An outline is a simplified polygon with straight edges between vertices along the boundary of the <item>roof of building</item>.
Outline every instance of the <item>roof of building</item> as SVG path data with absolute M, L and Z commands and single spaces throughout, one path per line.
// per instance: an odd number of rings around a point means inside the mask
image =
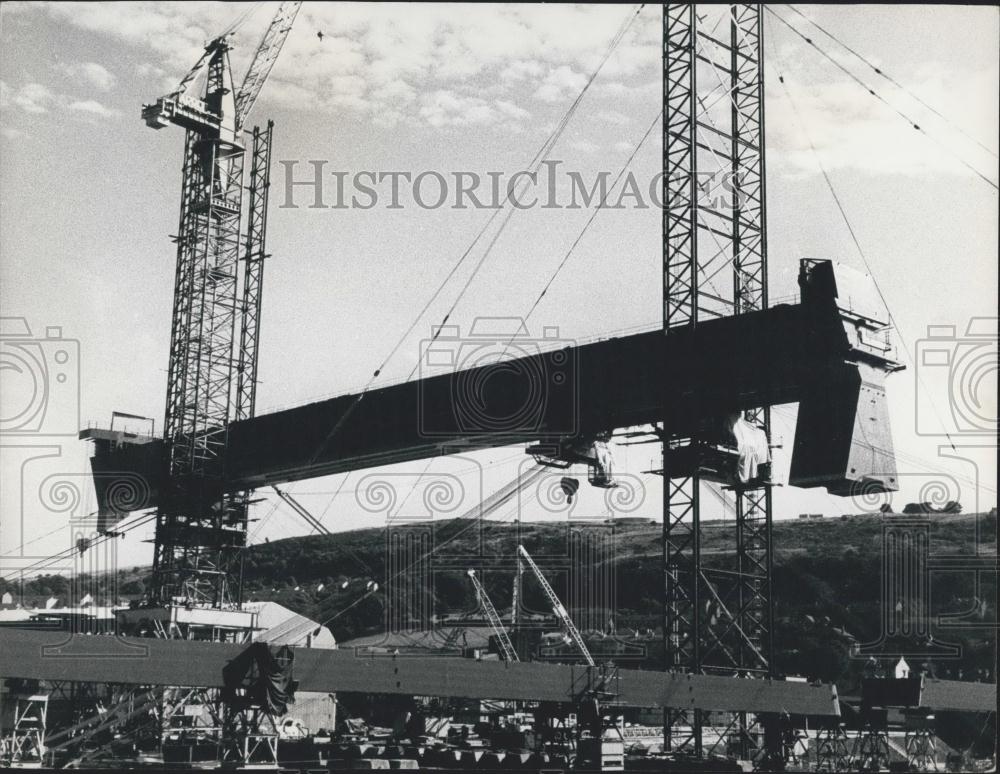
M 266 642 L 276 645 L 293 645 L 316 648 L 336 648 L 337 644 L 333 635 L 327 627 L 307 617 L 297 613 L 274 601 L 260 601 L 243 603 L 243 609 L 257 614 L 257 626 L 260 631 L 254 636 L 254 640 Z
M 374 650 L 426 651 L 448 649 L 475 648 L 487 648 L 492 630 L 488 627 L 453 627 L 445 625 L 425 631 L 398 633 L 381 633 L 352 639 L 342 644 L 342 648 Z
M 14 608 L 10 609 L 0 609 L 0 622 L 5 622 L 26 621 L 31 618 L 33 611 L 21 608 Z

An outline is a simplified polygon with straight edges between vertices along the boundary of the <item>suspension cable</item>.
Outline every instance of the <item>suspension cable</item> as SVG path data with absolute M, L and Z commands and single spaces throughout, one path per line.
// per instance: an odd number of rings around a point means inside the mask
M 764 9 L 810 46 L 818 53 L 862 88 L 910 125 L 914 129 L 922 134 L 995 190 L 1000 190 L 1000 186 L 942 142 L 932 136 L 912 118 L 907 114 L 893 105 L 861 79 L 821 48 L 809 37 L 797 29 L 779 14 L 766 5 Z
M 867 272 L 871 278 L 888 315 L 890 324 L 895 328 L 901 345 L 915 371 L 916 377 L 923 387 L 919 369 L 888 303 L 883 291 L 864 251 L 846 211 L 808 131 L 806 124 L 789 89 L 783 73 L 779 71 L 779 81 L 812 152 L 813 156 L 856 249 Z M 952 438 L 933 400 L 931 400 L 931 405 L 952 449 L 957 451 Z
M 869 67 L 877 74 L 905 93 L 922 106 L 941 119 L 955 130 L 977 145 L 992 156 L 998 158 L 997 153 L 992 150 L 952 121 L 946 115 L 939 111 L 867 58 L 804 13 L 792 4 L 785 4 L 790 9 Z

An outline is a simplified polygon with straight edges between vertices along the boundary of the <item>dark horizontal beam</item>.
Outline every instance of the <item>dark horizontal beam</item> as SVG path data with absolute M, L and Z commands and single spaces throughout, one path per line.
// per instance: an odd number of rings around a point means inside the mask
M 808 486 L 844 485 L 846 451 L 866 442 L 877 426 L 869 419 L 856 425 L 857 407 L 871 403 L 867 396 L 859 403 L 860 385 L 881 391 L 881 377 L 896 366 L 868 342 L 877 325 L 858 311 L 881 305 L 872 283 L 828 262 L 812 261 L 802 277 L 803 303 L 704 321 L 695 328 L 672 331 L 668 337 L 658 331 L 534 352 L 537 342 L 476 335 L 436 340 L 437 354 L 451 354 L 460 370 L 355 394 L 349 394 L 233 423 L 229 433 L 224 489 L 235 491 L 481 448 L 592 437 L 597 432 L 664 421 L 681 438 L 694 431 L 693 418 L 722 418 L 730 412 L 784 403 L 811 402 L 810 417 L 835 417 L 837 424 L 802 440 L 825 448 L 822 470 L 808 464 L 798 466 Z M 122 476 L 133 474 L 144 478 L 149 497 L 120 512 L 155 506 L 166 472 L 163 441 L 136 443 L 108 431 L 88 430 L 80 434 L 95 441 L 94 472 L 102 513 L 109 511 L 108 493 Z M 477 357 L 502 349 L 525 356 L 476 367 Z M 849 480 L 864 481 L 874 463 L 860 462 L 852 455 Z M 887 427 L 877 438 L 880 447 L 892 449 Z M 800 450 L 797 437 L 795 454 L 808 461 L 810 449 Z M 864 379 L 858 378 L 859 361 L 867 364 Z
M 535 662 L 511 663 L 450 657 L 362 656 L 351 650 L 295 649 L 294 676 L 301 691 L 343 692 L 515 700 L 538 700 L 573 703 L 602 684 L 600 668 Z M 193 641 L 74 635 L 61 632 L 0 628 L 0 678 L 148 685 L 223 687 L 223 667 L 242 652 L 244 646 Z M 839 714 L 836 690 L 832 685 L 619 669 L 617 677 L 606 682 L 616 692 L 615 701 L 625 706 L 685 708 L 755 712 L 786 712 L 790 714 L 831 717 Z

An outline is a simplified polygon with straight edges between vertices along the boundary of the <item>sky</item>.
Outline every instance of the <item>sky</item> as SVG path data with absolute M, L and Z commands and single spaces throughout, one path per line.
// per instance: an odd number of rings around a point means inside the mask
M 305 180 L 314 161 L 351 178 L 358 172 L 508 175 L 526 169 L 585 85 L 636 6 L 305 4 L 251 118 L 275 121 L 274 162 L 263 314 L 258 413 L 363 386 L 414 320 L 418 323 L 384 368 L 378 383 L 407 378 L 419 364 L 420 343 L 454 303 L 449 321 L 467 332 L 478 317 L 524 316 L 593 213 L 592 209 L 535 207 L 514 213 L 473 277 L 485 239 L 423 315 L 424 305 L 493 213 L 470 207 L 421 208 L 407 190 L 399 207 L 378 207 L 313 208 L 306 188 L 288 188 L 286 175 Z M 209 40 L 249 10 L 234 39 L 233 71 L 242 74 L 275 5 L 203 3 L 9 3 L 0 7 L 0 301 L 6 337 L 27 342 L 51 370 L 41 399 L 32 381 L 5 368 L 0 447 L 0 570 L 58 551 L 73 541 L 67 522 L 96 508 L 87 476 L 88 448 L 74 433 L 89 423 L 107 425 L 114 410 L 163 420 L 183 132 L 174 127 L 153 132 L 139 118 L 140 106 L 173 89 Z M 892 311 L 903 370 L 887 382 L 902 489 L 892 502 L 956 498 L 970 511 L 996 505 L 996 406 L 998 10 L 987 6 L 803 6 L 803 13 L 877 66 L 898 88 L 786 6 L 770 6 L 764 26 L 768 239 L 772 299 L 794 294 L 800 258 L 830 258 L 872 273 Z M 661 214 L 654 206 L 600 211 L 528 321 L 533 336 L 547 327 L 572 342 L 659 323 Z M 613 176 L 626 164 L 638 181 L 649 181 L 660 169 L 660 128 L 642 141 L 661 110 L 660 8 L 651 4 L 635 16 L 546 157 L 587 180 L 602 170 Z M 427 483 L 454 475 L 464 486 L 452 516 L 513 477 L 526 455 L 508 447 L 469 456 L 302 482 L 289 487 L 332 531 L 384 525 L 387 514 L 362 502 L 371 473 L 392 483 L 402 511 L 418 516 Z M 641 494 L 627 514 L 660 518 L 661 482 L 645 474 L 659 453 L 651 446 L 619 449 L 618 466 Z M 852 512 L 870 505 L 787 487 L 775 491 L 775 517 Z M 309 528 L 265 491 L 253 514 L 255 541 L 305 533 Z M 149 560 L 151 529 L 139 528 L 119 544 L 120 562 L 129 565 Z M 605 492 L 584 486 L 573 507 L 576 518 L 606 514 Z M 795 405 L 775 410 L 774 439 L 792 445 Z M 12 418 L 43 398 L 40 425 L 18 430 Z M 565 518 L 565 510 L 526 505 L 523 518 Z M 820 169 L 825 170 L 866 259 L 861 256 Z M 706 517 L 733 518 L 718 501 Z

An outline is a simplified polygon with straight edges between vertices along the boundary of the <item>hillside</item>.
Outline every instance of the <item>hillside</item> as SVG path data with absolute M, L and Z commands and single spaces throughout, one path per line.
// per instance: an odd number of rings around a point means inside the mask
M 861 514 L 851 518 L 781 521 L 774 525 L 774 578 L 776 663 L 780 672 L 836 681 L 844 691 L 856 685 L 864 661 L 849 656 L 850 643 L 876 641 L 881 619 L 882 517 Z M 340 642 L 385 630 L 386 534 L 382 529 L 365 529 L 326 536 L 298 537 L 254 546 L 247 553 L 245 569 L 245 598 L 272 599 L 328 625 Z M 444 521 L 408 527 L 428 534 L 434 546 L 432 579 L 421 584 L 432 589 L 437 616 L 476 611 L 473 589 L 463 570 L 478 566 L 489 593 L 500 612 L 510 607 L 514 551 L 520 541 L 538 561 L 558 595 L 568 601 L 565 568 L 569 542 L 566 524 L 521 524 Z M 660 525 L 646 520 L 627 520 L 585 527 L 609 537 L 608 554 L 588 563 L 606 574 L 594 576 L 594 583 L 611 577 L 615 608 L 591 617 L 601 627 L 612 617 L 618 632 L 656 630 L 660 623 L 662 586 Z M 978 618 L 985 627 L 961 630 L 934 629 L 935 639 L 963 645 L 961 656 L 932 662 L 939 674 L 974 676 L 980 670 L 993 669 L 994 657 L 989 621 L 996 621 L 996 586 L 980 589 Z M 984 515 L 927 516 L 931 557 L 971 554 L 977 537 L 982 550 L 996 552 L 996 518 Z M 977 605 L 972 573 L 935 572 L 932 578 L 931 615 L 972 609 Z M 730 560 L 733 522 L 710 522 L 704 526 L 703 557 L 723 568 Z M 25 601 L 66 593 L 66 579 L 45 575 L 25 585 Z M 119 572 L 118 595 L 140 598 L 147 568 Z M 525 581 L 524 599 L 530 610 L 548 611 L 535 580 Z M 646 636 L 649 658 L 657 659 L 658 637 Z M 426 549 L 415 547 L 410 556 L 421 556 Z

